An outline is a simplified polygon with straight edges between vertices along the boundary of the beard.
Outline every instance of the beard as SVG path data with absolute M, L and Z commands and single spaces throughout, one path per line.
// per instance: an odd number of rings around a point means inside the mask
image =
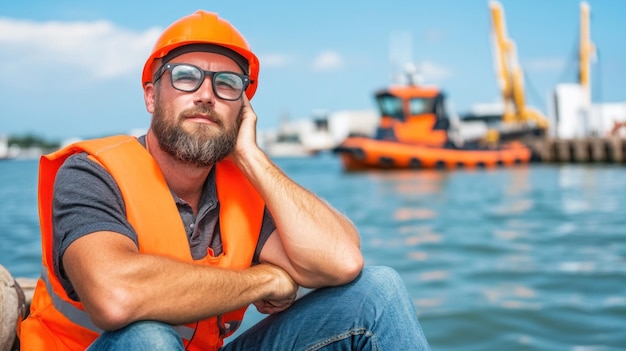
M 202 167 L 208 167 L 225 158 L 234 150 L 242 118 L 240 110 L 234 123 L 225 127 L 224 119 L 213 110 L 203 105 L 185 110 L 176 116 L 163 108 L 157 98 L 155 105 L 151 127 L 155 134 L 160 146 L 164 151 L 180 161 Z M 186 130 L 183 124 L 185 118 L 199 114 L 205 116 L 215 124 L 193 124 L 192 130 Z

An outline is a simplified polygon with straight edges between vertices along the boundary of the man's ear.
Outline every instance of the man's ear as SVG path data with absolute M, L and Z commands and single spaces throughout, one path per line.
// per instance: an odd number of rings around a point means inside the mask
M 147 112 L 148 111 L 151 115 L 154 111 L 155 103 L 156 89 L 154 85 L 154 83 L 147 83 L 145 87 L 144 88 L 144 100 Z

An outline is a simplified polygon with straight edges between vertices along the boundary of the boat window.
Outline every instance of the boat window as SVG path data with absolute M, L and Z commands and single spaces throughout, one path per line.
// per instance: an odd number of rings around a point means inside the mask
M 435 98 L 411 98 L 410 101 L 410 115 L 419 115 L 429 113 L 435 113 Z
M 403 112 L 402 101 L 400 98 L 390 95 L 378 95 L 377 99 L 381 115 L 382 116 L 386 116 L 403 121 L 405 120 Z
M 298 143 L 300 142 L 300 138 L 299 135 L 294 133 L 295 134 L 281 134 L 277 136 L 276 141 L 279 142 L 293 142 Z

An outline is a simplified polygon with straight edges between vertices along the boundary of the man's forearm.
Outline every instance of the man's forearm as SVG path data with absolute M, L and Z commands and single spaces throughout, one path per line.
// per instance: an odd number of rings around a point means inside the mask
M 131 246 L 121 250 L 119 244 L 111 245 L 111 240 L 121 240 L 122 245 L 133 244 L 126 238 L 114 233 L 95 233 L 78 240 L 69 247 L 64 256 L 64 265 L 68 275 L 94 323 L 105 330 L 117 329 L 138 320 L 157 320 L 172 324 L 180 324 L 199 320 L 233 310 L 256 301 L 273 297 L 282 293 L 289 294 L 289 277 L 280 269 L 270 265 L 260 265 L 244 270 L 236 271 L 188 263 L 164 257 L 133 252 Z
M 241 163 L 240 168 L 260 193 L 273 217 L 285 252 L 294 270 L 298 272 L 299 284 L 311 286 L 335 285 L 351 281 L 363 266 L 363 260 L 360 250 L 360 241 L 358 231 L 348 219 L 327 203 L 319 198 L 290 179 L 260 151 Z

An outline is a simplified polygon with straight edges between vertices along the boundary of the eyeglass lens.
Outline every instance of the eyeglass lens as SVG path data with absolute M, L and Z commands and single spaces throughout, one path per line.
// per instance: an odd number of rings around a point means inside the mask
M 204 80 L 205 74 L 210 74 L 213 87 L 215 94 L 219 97 L 226 100 L 236 100 L 240 98 L 244 88 L 244 81 L 242 77 L 236 73 L 223 71 L 219 72 L 204 71 L 197 67 L 192 65 L 182 64 L 177 65 L 167 65 L 171 75 L 171 83 L 173 87 L 179 90 L 189 92 L 195 91 L 201 86 Z

